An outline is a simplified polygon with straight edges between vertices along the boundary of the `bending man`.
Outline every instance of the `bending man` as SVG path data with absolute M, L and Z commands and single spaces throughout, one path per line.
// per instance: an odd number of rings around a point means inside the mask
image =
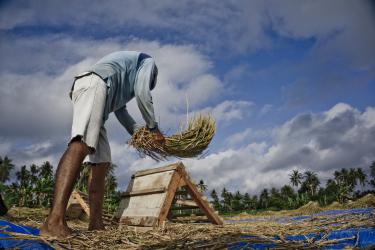
M 114 112 L 117 118 L 131 135 L 139 127 L 126 109 L 126 104 L 134 97 L 148 128 L 155 134 L 154 139 L 161 144 L 165 140 L 158 128 L 155 118 L 151 90 L 156 86 L 158 70 L 153 59 L 148 54 L 132 51 L 119 51 L 107 55 L 85 72 L 76 76 L 70 94 L 73 104 L 73 116 L 71 140 L 59 163 L 56 174 L 53 202 L 51 211 L 40 232 L 44 235 L 63 237 L 70 235 L 71 231 L 66 223 L 65 214 L 68 201 L 79 173 L 82 162 L 89 164 L 91 170 L 88 184 L 90 212 L 89 230 L 99 230 L 104 229 L 102 218 L 102 210 L 105 176 L 111 161 L 110 149 L 104 124 L 108 117 L 109 113 Z

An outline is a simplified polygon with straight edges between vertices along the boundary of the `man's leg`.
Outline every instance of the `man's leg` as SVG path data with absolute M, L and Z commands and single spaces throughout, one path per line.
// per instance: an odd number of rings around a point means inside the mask
M 65 218 L 65 214 L 68 201 L 79 173 L 81 164 L 86 156 L 89 152 L 89 148 L 83 143 L 79 141 L 74 141 L 69 144 L 68 148 L 63 155 L 59 163 L 56 174 L 53 203 L 51 211 L 46 221 L 40 230 L 40 234 L 43 235 L 61 237 L 65 237 L 72 233 L 67 224 Z
M 90 221 L 88 229 L 91 230 L 101 230 L 105 229 L 102 218 L 102 210 L 105 188 L 105 177 L 109 167 L 109 163 L 100 163 L 95 165 L 89 165 L 91 170 L 90 173 L 88 186 L 89 188 L 89 194 L 90 216 Z

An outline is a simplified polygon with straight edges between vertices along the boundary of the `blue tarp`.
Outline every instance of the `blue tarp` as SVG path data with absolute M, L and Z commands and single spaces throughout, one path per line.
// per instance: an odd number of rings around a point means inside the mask
M 370 250 L 371 246 L 375 247 L 375 228 L 363 228 L 354 228 L 343 230 L 338 230 L 332 231 L 326 236 L 328 240 L 338 240 L 338 242 L 329 246 L 324 247 L 323 249 L 342 249 L 348 246 L 351 247 L 366 248 Z M 19 240 L 11 239 L 8 234 L 5 234 L 4 231 L 10 232 L 14 232 L 33 235 L 39 235 L 39 230 L 34 228 L 16 225 L 7 221 L 0 220 L 0 238 L 9 238 L 8 240 L 0 240 L 0 249 L 14 248 L 27 250 L 36 249 L 44 249 L 48 250 L 53 248 L 42 242 L 31 240 Z M 266 218 L 261 218 L 232 221 L 234 220 L 224 221 L 227 223 L 237 223 L 253 221 L 262 221 L 273 220 L 280 223 L 284 223 L 294 221 L 294 223 L 298 223 L 303 220 L 318 216 L 336 216 L 352 214 L 367 214 L 369 215 L 375 212 L 373 208 L 363 208 L 365 209 L 334 210 L 326 211 L 306 216 L 282 217 L 268 219 Z M 237 242 L 228 244 L 228 249 L 232 250 L 241 249 L 271 249 L 278 246 L 274 242 L 264 243 L 251 243 L 251 239 L 256 239 L 257 236 L 245 235 Z M 291 241 L 303 241 L 307 238 L 317 240 L 321 239 L 324 235 L 323 233 L 312 233 L 305 235 L 294 235 L 286 236 L 284 240 Z M 196 246 L 198 247 L 204 242 L 197 242 Z M 272 240 L 278 240 L 277 235 Z
M 3 232 L 12 232 L 25 234 L 32 235 L 39 235 L 39 230 L 31 227 L 17 225 L 7 221 L 1 220 L 0 221 L 0 237 L 3 240 L 0 240 L 0 249 L 7 249 L 14 248 L 26 250 L 39 249 L 48 250 L 53 249 L 46 244 L 35 240 L 21 240 L 11 239 L 11 237 L 7 234 Z M 10 240 L 5 240 L 3 238 L 10 238 L 8 239 Z
M 367 248 L 375 247 L 375 228 L 367 228 L 364 227 L 360 228 L 354 228 L 343 230 L 336 230 L 329 233 L 326 239 L 329 240 L 337 240 L 337 243 L 321 248 L 324 249 L 342 249 L 348 246 L 350 247 Z M 298 223 L 303 220 L 315 218 L 318 216 L 331 217 L 346 215 L 357 214 L 371 215 L 375 212 L 374 208 L 357 208 L 359 209 L 336 210 L 330 210 L 316 213 L 311 215 L 275 217 L 273 218 L 254 218 L 238 220 L 228 220 L 224 222 L 230 224 L 247 222 L 268 221 L 274 221 L 280 223 Z M 228 245 L 228 249 L 232 250 L 241 249 L 269 249 L 277 246 L 273 242 L 267 243 L 257 243 L 253 244 L 249 243 L 249 238 L 253 237 L 255 236 L 243 236 L 243 241 L 232 243 Z M 284 240 L 291 241 L 303 241 L 307 238 L 314 239 L 314 242 L 321 239 L 326 234 L 320 233 L 313 233 L 305 235 L 294 235 L 286 236 Z M 278 238 L 274 236 L 273 240 L 277 240 Z M 351 238 L 353 239 L 346 239 Z
M 327 246 L 321 248 L 323 249 L 343 249 L 346 247 L 357 247 L 361 249 L 365 248 L 369 248 L 371 246 L 375 246 L 375 228 L 363 228 L 361 229 L 357 229 L 339 230 L 333 231 L 328 234 L 327 240 L 338 240 L 338 242 L 334 244 Z M 258 249 L 260 250 L 272 248 L 278 246 L 274 243 L 261 243 L 249 244 L 247 239 L 253 236 L 243 236 L 243 241 L 232 243 L 228 245 L 228 249 L 232 250 L 241 249 Z M 325 235 L 322 233 L 312 233 L 304 236 L 303 235 L 287 236 L 285 238 L 286 241 L 303 241 L 307 238 L 311 239 L 312 238 L 316 241 L 321 239 Z M 277 240 L 278 238 L 274 236 L 273 240 Z M 351 238 L 353 239 L 346 239 Z

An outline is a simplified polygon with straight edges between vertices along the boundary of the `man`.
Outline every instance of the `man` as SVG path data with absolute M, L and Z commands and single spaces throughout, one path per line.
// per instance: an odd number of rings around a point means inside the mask
M 102 219 L 102 208 L 104 192 L 104 184 L 106 172 L 111 162 L 110 149 L 104 124 L 108 117 L 109 113 L 114 112 L 117 118 L 131 135 L 139 127 L 127 111 L 126 105 L 134 96 L 148 128 L 153 132 L 155 141 L 159 143 L 164 143 L 164 138 L 158 128 L 154 113 L 151 91 L 156 85 L 158 71 L 153 58 L 146 54 L 133 51 L 119 51 L 105 56 L 89 69 L 76 77 L 70 94 L 73 104 L 73 112 L 72 133 L 70 142 L 58 165 L 56 176 L 53 203 L 52 208 L 48 217 L 40 231 L 42 235 L 65 237 L 72 233 L 66 223 L 65 214 L 68 201 L 80 170 L 82 162 L 88 163 L 91 169 L 88 183 L 90 214 L 89 230 L 104 230 Z

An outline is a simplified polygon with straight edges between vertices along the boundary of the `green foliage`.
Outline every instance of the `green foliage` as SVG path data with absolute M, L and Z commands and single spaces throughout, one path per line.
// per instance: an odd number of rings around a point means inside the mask
M 220 211 L 222 210 L 220 202 L 217 194 L 215 189 L 214 188 L 211 192 L 212 203 L 215 209 Z
M 15 173 L 16 180 L 9 185 L 3 185 L 2 189 L 4 190 L 3 193 L 5 197 L 6 203 L 11 206 L 14 205 L 18 206 L 35 207 L 50 207 L 53 191 L 54 182 L 53 173 L 53 166 L 49 162 L 45 162 L 40 167 L 34 164 L 27 168 L 26 166 L 22 166 L 20 170 Z
M 10 173 L 14 168 L 14 164 L 12 164 L 12 160 L 6 156 L 3 159 L 0 155 L 0 183 L 4 183 L 8 181 L 9 179 Z
M 372 178 L 369 182 L 375 189 L 375 160 L 370 167 L 370 175 Z
M 356 198 L 373 191 L 358 191 L 359 186 L 362 190 L 367 182 L 367 177 L 361 168 L 354 168 L 346 169 L 344 168 L 339 171 L 335 171 L 332 178 L 327 181 L 325 187 L 320 187 L 320 181 L 316 173 L 311 171 L 307 171 L 302 174 L 295 170 L 289 175 L 292 186 L 296 187 L 300 187 L 297 192 L 289 185 L 285 185 L 279 189 L 275 188 L 267 189 L 263 189 L 259 196 L 255 195 L 251 196 L 247 193 L 242 194 L 239 190 L 233 193 L 224 188 L 222 190 L 219 197 L 215 189 L 211 191 L 212 203 L 215 209 L 225 214 L 235 214 L 244 211 L 251 213 L 261 210 L 270 210 L 293 209 L 297 208 L 307 203 L 312 200 L 317 201 L 324 206 L 328 205 L 335 201 L 343 203 L 350 199 Z M 11 159 L 6 156 L 4 158 L 0 157 L 0 190 L 8 206 L 45 207 L 50 207 L 53 194 L 54 182 L 54 175 L 53 167 L 48 161 L 39 166 L 34 164 L 28 167 L 22 166 L 16 173 L 12 174 L 14 167 Z M 117 180 L 114 174 L 115 165 L 113 163 L 106 174 L 105 182 L 104 210 L 111 213 L 116 210 L 121 198 L 120 194 L 117 190 Z M 89 168 L 83 165 L 80 172 L 80 175 L 76 184 L 76 188 L 87 193 L 88 189 Z M 375 187 L 375 160 L 370 167 L 370 179 L 368 183 Z M 207 189 L 207 185 L 201 179 L 197 186 L 204 193 Z M 13 175 L 13 182 L 9 183 Z
M 211 192 L 212 203 L 217 210 L 222 214 L 234 215 L 244 211 L 250 214 L 256 213 L 256 211 L 271 210 L 295 209 L 306 204 L 310 201 L 318 201 L 321 206 L 326 206 L 335 201 L 343 203 L 350 199 L 358 198 L 370 192 L 369 190 L 360 192 L 357 188 L 363 188 L 367 182 L 367 176 L 361 168 L 357 168 L 343 169 L 339 171 L 335 171 L 332 178 L 327 181 L 325 187 L 320 187 L 321 183 L 316 173 L 311 171 L 307 171 L 302 174 L 298 170 L 294 170 L 289 175 L 291 186 L 285 185 L 280 189 L 274 188 L 268 189 L 266 188 L 261 191 L 259 198 L 255 194 L 252 198 L 248 193 L 242 194 L 239 190 L 233 194 L 224 187 L 219 198 L 215 190 Z M 372 178 L 369 183 L 375 187 L 375 160 L 370 167 L 370 174 Z M 296 193 L 292 186 L 296 187 L 300 187 Z
M 15 178 L 10 184 L 6 185 L 6 182 L 10 180 L 11 172 L 15 169 L 11 159 L 6 156 L 4 158 L 0 157 L 0 191 L 4 198 L 6 203 L 9 207 L 13 206 L 32 207 L 50 207 L 52 200 L 54 188 L 54 173 L 53 166 L 47 161 L 40 166 L 33 164 L 29 167 L 23 166 L 14 174 Z M 120 192 L 117 191 L 117 181 L 114 175 L 114 169 L 116 165 L 112 164 L 106 176 L 105 183 L 105 194 L 103 208 L 108 212 L 113 212 L 116 210 L 120 200 Z M 89 176 L 89 167 L 82 166 L 80 174 L 75 188 L 87 193 L 88 178 Z
M 121 198 L 120 192 L 117 192 L 117 180 L 114 174 L 114 169 L 118 166 L 114 164 L 111 164 L 106 174 L 105 179 L 105 189 L 104 196 L 103 209 L 108 213 L 112 213 L 116 210 Z M 76 184 L 75 188 L 85 193 L 88 193 L 88 185 L 90 173 L 90 167 L 84 163 L 81 167 L 80 174 Z

